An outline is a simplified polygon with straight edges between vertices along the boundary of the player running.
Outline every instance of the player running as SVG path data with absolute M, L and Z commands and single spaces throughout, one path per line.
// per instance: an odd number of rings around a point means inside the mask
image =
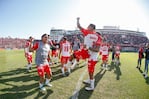
M 88 50 L 89 58 L 88 63 L 88 67 L 89 79 L 85 80 L 84 83 L 86 83 L 90 84 L 90 87 L 86 87 L 85 89 L 89 91 L 92 90 L 94 90 L 94 80 L 95 82 L 94 75 L 94 69 L 97 62 L 97 59 L 100 46 L 102 39 L 100 35 L 95 32 L 95 26 L 94 24 L 90 24 L 87 29 L 85 29 L 81 27 L 79 22 L 80 18 L 77 18 L 77 26 L 81 31 L 84 35 L 84 43 L 86 47 Z
M 27 71 L 28 73 L 30 69 L 31 71 L 32 61 L 32 54 L 34 53 L 30 52 L 29 51 L 29 46 L 31 46 L 34 40 L 33 37 L 32 38 L 30 35 L 29 40 L 26 41 L 24 50 L 26 59 L 27 59 L 28 64 L 27 65 Z
M 62 42 L 60 43 L 60 47 L 59 58 L 61 55 L 61 65 L 62 63 L 61 67 L 62 75 L 65 76 L 66 76 L 65 71 L 67 70 L 69 74 L 71 73 L 71 69 L 70 66 L 71 62 L 69 60 L 71 55 L 72 49 L 71 45 L 69 41 L 68 42 L 66 37 L 64 37 Z
M 48 59 L 48 54 L 50 57 L 51 52 L 50 54 L 50 47 L 48 43 L 48 36 L 47 34 L 43 34 L 41 38 L 42 40 L 38 42 L 37 42 L 32 46 L 34 47 L 30 46 L 30 48 L 29 48 L 32 53 L 35 49 L 36 51 L 36 53 L 35 62 L 37 66 L 37 71 L 40 78 L 39 85 L 39 89 L 40 87 L 41 91 L 46 91 L 45 86 L 44 88 L 44 84 L 51 87 L 52 85 L 49 83 L 51 79 L 52 75 L 51 69 L 48 62 L 47 57 Z M 45 76 L 45 72 L 46 74 L 46 79 Z

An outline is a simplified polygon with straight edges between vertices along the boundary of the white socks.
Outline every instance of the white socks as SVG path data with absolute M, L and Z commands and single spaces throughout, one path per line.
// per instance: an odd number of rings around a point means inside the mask
M 67 68 L 69 75 L 71 72 L 71 63 L 72 65 L 71 61 L 68 61 L 67 65 L 66 63 L 66 68 Z
M 49 83 L 51 79 L 48 79 L 46 78 L 45 84 L 48 84 Z
M 92 79 L 91 81 L 90 79 L 91 85 L 90 84 L 91 88 L 95 89 L 94 88 L 94 83 L 95 79 Z
M 66 64 L 63 64 L 65 65 L 61 68 L 62 74 L 65 74 L 65 69 L 66 67 L 69 74 L 71 73 L 71 69 L 70 66 L 71 62 L 70 61 Z
M 65 74 L 64 67 L 61 68 L 62 74 Z
M 42 88 L 43 86 L 43 84 L 41 83 L 39 83 L 39 88 Z
M 67 67 L 68 70 L 69 75 L 71 72 L 70 66 L 68 69 Z
M 28 70 L 31 68 L 32 64 L 28 64 L 27 67 Z

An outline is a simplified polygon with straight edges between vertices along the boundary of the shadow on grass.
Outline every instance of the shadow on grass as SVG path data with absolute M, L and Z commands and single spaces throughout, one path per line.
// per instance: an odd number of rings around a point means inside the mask
M 141 74 L 144 72 L 140 69 L 138 69 Z
M 120 67 L 121 64 L 116 65 L 116 64 L 113 63 L 115 62 L 111 62 L 110 69 L 109 71 L 113 70 L 114 69 L 115 69 L 114 72 L 116 75 L 116 80 L 120 80 L 120 77 L 122 74 Z
M 72 71 L 72 73 L 81 68 L 86 67 L 83 65 L 78 65 L 80 66 L 76 66 Z
M 147 83 L 149 86 L 149 77 L 145 78 L 146 85 Z M 143 71 L 140 69 L 138 69 L 142 76 Z M 143 75 L 143 77 L 144 77 L 144 76 Z
M 149 85 L 149 77 L 147 77 L 146 79 L 145 77 L 146 83 L 147 84 Z
M 5 87 L 0 87 L 0 93 L 1 91 L 0 98 L 1 99 L 22 99 L 26 98 L 30 96 L 32 97 L 32 95 L 37 93 L 39 90 L 39 83 L 38 85 L 39 78 L 38 76 L 36 67 L 32 67 L 32 70 L 28 73 L 26 72 L 26 68 L 19 68 L 5 72 L 1 72 L 0 75 L 0 84 Z M 43 98 L 41 99 L 47 99 L 50 94 L 54 92 L 53 91 L 48 89 L 46 93 L 46 94 L 43 95 L 39 92 L 37 96 L 36 95 L 36 99 L 37 99 L 41 97 Z M 61 73 L 60 72 L 60 71 L 56 71 L 55 74 Z
M 0 78 L 2 78 L 4 76 L 11 76 L 17 74 L 25 73 L 26 71 L 27 70 L 23 68 L 19 68 L 17 69 L 5 72 L 0 73 Z
M 26 98 L 26 97 L 31 95 L 37 92 L 37 90 L 38 90 L 40 89 L 36 89 L 30 92 L 24 92 L 26 91 L 18 92 L 9 92 L 9 91 L 4 94 L 1 94 L 0 97 L 2 99 L 21 99 Z
M 52 72 L 52 80 L 50 81 L 54 81 L 58 79 L 65 78 L 62 76 L 61 69 L 57 69 L 57 70 Z
M 79 94 L 78 99 L 89 99 L 91 96 L 93 92 L 94 91 L 87 91 L 86 92 L 85 87 L 89 85 L 85 85 L 79 92 Z M 100 72 L 95 75 L 95 89 L 97 85 L 102 78 L 103 76 L 106 72 L 105 70 L 100 70 Z M 72 99 L 74 96 L 71 97 L 71 98 Z
M 25 98 L 32 95 L 37 92 L 38 89 L 39 91 L 38 87 L 38 83 L 31 82 L 30 84 L 30 81 L 38 81 L 39 77 L 38 79 L 38 76 L 33 73 L 32 74 L 30 73 L 24 74 L 26 71 L 26 69 L 22 68 L 17 68 L 17 69 L 5 72 L 0 73 L 1 78 L 0 79 L 0 84 L 5 86 L 7 86 L 3 88 L 2 86 L 0 89 L 0 90 L 3 94 L 0 95 L 0 98 L 3 99 L 12 99 Z
M 44 99 L 48 99 L 49 95 L 53 93 L 53 91 L 48 89 L 46 93 L 38 92 L 37 96 L 33 98 L 36 99 L 40 99 L 38 98 L 42 99 L 40 98 Z
M 64 76 L 62 76 L 61 67 L 61 65 L 57 65 L 59 66 L 52 67 L 52 81 L 59 79 L 64 78 Z M 70 75 L 77 70 L 84 67 L 83 65 L 75 67 L 72 71 L 71 69 L 71 74 Z M 66 71 L 66 77 L 70 77 L 67 75 L 69 75 Z
M 52 70 L 53 69 L 61 67 L 61 64 L 57 64 L 59 65 L 54 65 L 50 66 Z

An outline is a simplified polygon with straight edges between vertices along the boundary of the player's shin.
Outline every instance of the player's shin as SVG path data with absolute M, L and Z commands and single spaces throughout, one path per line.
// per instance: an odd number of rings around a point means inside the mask
M 43 87 L 43 83 L 39 83 L 39 88 L 42 88 Z
M 91 88 L 94 89 L 94 85 L 95 79 L 93 79 L 89 82 L 91 82 Z
M 42 91 L 46 91 L 45 87 L 44 89 L 44 83 L 43 85 L 44 81 L 44 77 L 40 77 L 39 87 Z
M 50 87 L 53 86 L 49 83 L 51 79 L 46 78 L 45 84 Z
M 30 70 L 32 65 L 29 63 L 26 68 L 28 69 L 26 70 Z
M 65 70 L 64 67 L 65 66 L 61 67 L 62 74 L 64 75 L 65 74 Z
M 71 72 L 71 61 L 68 61 L 66 65 L 69 75 Z

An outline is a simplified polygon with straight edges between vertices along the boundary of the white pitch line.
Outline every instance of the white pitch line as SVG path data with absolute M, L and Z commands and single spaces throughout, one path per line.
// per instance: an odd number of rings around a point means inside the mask
M 87 71 L 87 69 L 85 69 L 83 73 L 81 75 L 76 85 L 75 91 L 74 91 L 71 99 L 78 99 L 80 89 L 82 82 L 83 78 L 85 75 Z

